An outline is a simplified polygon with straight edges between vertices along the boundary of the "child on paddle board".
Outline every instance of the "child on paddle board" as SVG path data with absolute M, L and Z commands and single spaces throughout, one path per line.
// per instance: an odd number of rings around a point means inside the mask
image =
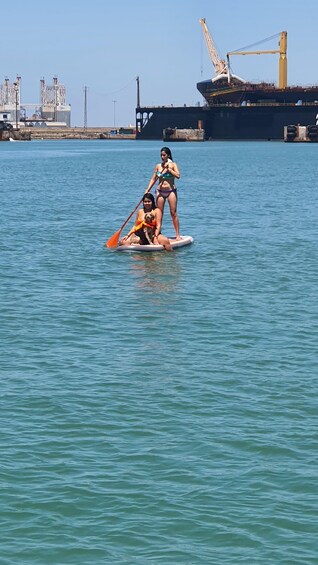
M 156 208 L 154 196 L 147 192 L 143 197 L 143 209 L 138 210 L 134 227 L 130 230 L 128 234 L 119 241 L 119 245 L 126 245 L 139 244 L 143 245 L 156 244 L 162 245 L 167 251 L 172 251 L 172 248 L 169 239 L 161 233 L 162 214 L 159 208 Z M 147 227 L 152 228 L 152 239 L 147 237 L 145 230 Z M 149 215 L 152 215 L 153 219 L 149 223 Z

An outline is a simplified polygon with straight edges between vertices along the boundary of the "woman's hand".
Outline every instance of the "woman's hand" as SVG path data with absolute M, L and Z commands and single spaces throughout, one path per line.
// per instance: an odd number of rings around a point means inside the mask
M 169 163 L 168 163 L 165 168 L 167 172 L 168 173 L 172 174 L 174 173 L 174 169 L 172 165 Z

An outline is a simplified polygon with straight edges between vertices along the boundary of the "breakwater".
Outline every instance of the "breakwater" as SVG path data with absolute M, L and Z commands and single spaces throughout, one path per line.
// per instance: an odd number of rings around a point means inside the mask
M 2 141 L 8 141 L 10 137 L 15 140 L 36 139 L 117 139 L 135 139 L 135 134 L 125 133 L 113 133 L 115 128 L 103 127 L 64 127 L 56 128 L 51 126 L 49 127 L 26 127 L 17 131 L 14 130 L 2 132 Z

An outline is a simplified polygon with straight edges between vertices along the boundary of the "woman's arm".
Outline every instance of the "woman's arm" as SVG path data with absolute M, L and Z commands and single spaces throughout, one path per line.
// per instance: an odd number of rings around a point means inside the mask
M 136 216 L 135 223 L 134 225 L 128 233 L 123 239 L 127 238 L 128 237 L 133 233 L 134 233 L 135 228 L 143 221 L 143 210 L 141 209 L 137 212 Z
M 157 173 L 158 169 L 158 165 L 157 165 L 153 174 L 150 180 L 147 188 L 145 192 L 146 193 L 150 192 L 151 189 L 157 181 L 158 179 Z
M 175 178 L 180 179 L 180 175 L 181 177 L 177 164 L 174 162 L 169 162 L 168 165 L 167 172 L 170 172 Z

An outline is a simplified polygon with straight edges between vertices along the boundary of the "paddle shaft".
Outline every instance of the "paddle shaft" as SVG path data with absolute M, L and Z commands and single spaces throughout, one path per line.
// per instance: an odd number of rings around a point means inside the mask
M 142 202 L 144 197 L 144 194 L 136 206 L 128 217 L 117 232 L 114 233 L 105 244 L 106 247 L 117 247 L 119 239 L 120 234 L 133 215 L 136 211 Z M 147 190 L 145 194 L 150 191 Z
M 125 221 L 121 227 L 119 231 L 120 233 L 123 229 L 127 224 L 142 202 L 143 200 L 143 196 L 140 201 L 138 203 L 134 209 Z

